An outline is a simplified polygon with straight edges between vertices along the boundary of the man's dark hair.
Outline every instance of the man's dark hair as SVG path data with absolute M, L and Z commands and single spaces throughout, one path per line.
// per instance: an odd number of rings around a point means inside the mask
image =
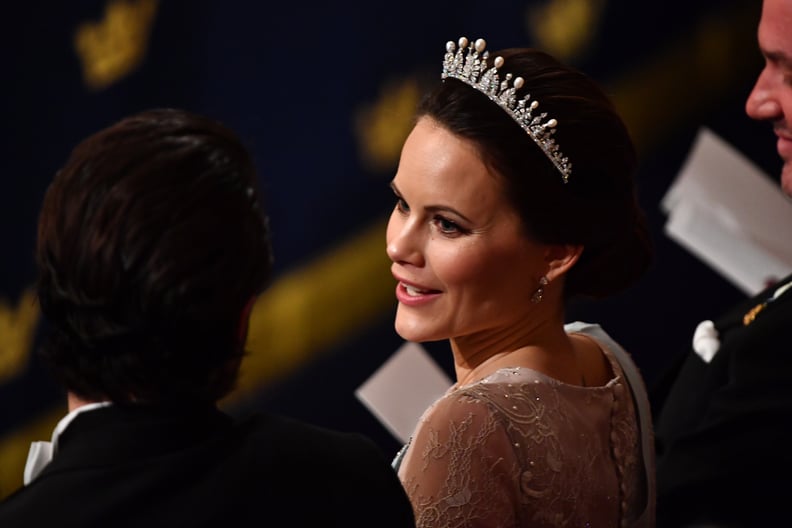
M 211 119 L 179 110 L 157 108 L 128 117 L 80 142 L 48 189 L 40 213 L 37 248 L 38 298 L 51 330 L 41 354 L 68 390 L 87 400 L 111 400 L 118 403 L 178 400 L 214 402 L 232 389 L 245 343 L 240 321 L 247 306 L 269 281 L 272 262 L 267 222 L 259 201 L 255 170 L 249 153 L 234 132 Z

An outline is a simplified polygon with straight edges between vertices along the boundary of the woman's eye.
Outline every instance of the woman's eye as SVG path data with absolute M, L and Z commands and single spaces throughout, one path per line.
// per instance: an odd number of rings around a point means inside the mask
M 443 217 L 439 216 L 435 218 L 436 225 L 441 233 L 449 235 L 460 234 L 463 232 L 462 228 L 456 223 Z
M 408 213 L 410 209 L 409 210 L 409 206 L 403 198 L 397 197 L 396 207 L 400 212 L 404 213 Z

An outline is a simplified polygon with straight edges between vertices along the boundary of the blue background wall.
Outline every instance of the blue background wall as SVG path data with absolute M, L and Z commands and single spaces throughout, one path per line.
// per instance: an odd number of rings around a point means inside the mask
M 401 343 L 391 324 L 395 303 L 384 247 L 384 226 L 393 201 L 388 186 L 422 86 L 439 76 L 445 41 L 462 36 L 487 38 L 491 49 L 530 44 L 547 50 L 599 79 L 613 96 L 633 132 L 642 157 L 639 179 L 640 197 L 650 219 L 657 255 L 653 268 L 636 288 L 607 302 L 573 304 L 567 318 L 599 321 L 632 352 L 650 384 L 688 342 L 694 326 L 743 294 L 663 235 L 659 201 L 678 171 L 699 126 L 706 125 L 729 140 L 773 176 L 780 171 L 769 127 L 753 123 L 743 114 L 743 102 L 762 63 L 754 41 L 760 3 L 753 0 L 634 2 L 626 0 L 556 0 L 359 3 L 148 0 L 26 1 L 3 6 L 0 169 L 0 498 L 18 486 L 30 440 L 46 439 L 65 410 L 63 398 L 33 355 L 42 324 L 31 291 L 35 279 L 32 256 L 38 207 L 49 180 L 77 141 L 127 114 L 149 107 L 178 106 L 209 115 L 237 130 L 256 157 L 275 235 L 276 279 L 253 312 L 249 349 L 238 392 L 222 404 L 232 413 L 266 409 L 371 436 L 389 456 L 399 446 L 352 393 Z M 450 367 L 444 343 L 427 345 L 444 368 Z

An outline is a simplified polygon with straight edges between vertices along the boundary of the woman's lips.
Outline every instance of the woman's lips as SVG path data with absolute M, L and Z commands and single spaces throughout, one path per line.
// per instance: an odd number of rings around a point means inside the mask
M 409 283 L 402 283 L 403 286 L 408 295 L 415 297 L 420 295 L 435 292 L 437 290 L 433 290 L 422 288 L 408 284 Z
M 424 304 L 433 300 L 439 296 L 442 293 L 438 290 L 426 288 L 400 280 L 397 284 L 396 289 L 396 296 L 400 303 L 412 306 Z

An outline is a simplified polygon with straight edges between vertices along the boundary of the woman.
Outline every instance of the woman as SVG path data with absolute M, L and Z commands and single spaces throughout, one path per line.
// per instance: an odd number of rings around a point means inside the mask
M 405 339 L 419 342 L 449 339 L 455 362 L 456 384 L 424 413 L 411 440 L 394 463 L 413 504 L 419 527 L 526 526 L 652 526 L 654 514 L 651 431 L 646 413 L 644 385 L 628 355 L 596 325 L 564 325 L 564 304 L 574 296 L 604 297 L 629 287 L 649 267 L 651 252 L 645 221 L 637 205 L 633 180 L 636 154 L 625 126 L 601 88 L 585 76 L 535 49 L 510 49 L 488 56 L 483 39 L 471 44 L 464 38 L 447 44 L 442 81 L 419 105 L 416 124 L 405 143 L 392 186 L 398 200 L 387 229 L 387 251 L 397 283 L 396 331 Z

